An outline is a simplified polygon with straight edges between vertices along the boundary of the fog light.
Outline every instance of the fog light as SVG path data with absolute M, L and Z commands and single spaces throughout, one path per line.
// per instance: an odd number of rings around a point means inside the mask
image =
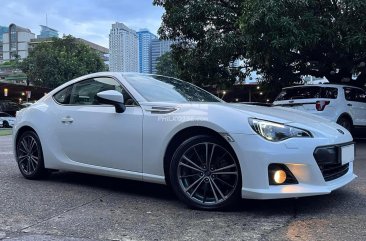
M 298 182 L 294 175 L 292 173 L 285 164 L 279 163 L 271 163 L 268 167 L 268 176 L 269 184 L 272 185 L 281 185 L 298 184 Z
M 273 178 L 275 183 L 277 184 L 281 184 L 285 182 L 287 177 L 286 172 L 282 170 L 276 170 L 274 173 L 274 174 Z

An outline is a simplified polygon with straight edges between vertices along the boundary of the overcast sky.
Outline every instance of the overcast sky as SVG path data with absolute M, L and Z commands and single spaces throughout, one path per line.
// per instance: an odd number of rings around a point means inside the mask
M 122 22 L 132 29 L 137 30 L 144 28 L 149 29 L 152 33 L 156 34 L 161 23 L 161 19 L 164 9 L 152 5 L 152 0 L 0 0 L 0 26 L 9 26 L 11 22 L 22 27 L 28 28 L 37 35 L 40 31 L 39 25 L 46 25 L 46 15 L 47 13 L 48 26 L 59 31 L 59 36 L 70 34 L 96 43 L 108 48 L 108 36 L 111 28 L 111 24 L 117 21 Z

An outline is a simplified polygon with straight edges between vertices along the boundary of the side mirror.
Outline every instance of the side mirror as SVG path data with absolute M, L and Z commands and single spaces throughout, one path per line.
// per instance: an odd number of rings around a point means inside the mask
M 97 99 L 99 102 L 100 103 L 105 104 L 109 104 L 114 106 L 116 111 L 116 113 L 122 113 L 124 112 L 126 108 L 124 104 L 124 99 L 123 94 L 115 90 L 106 90 L 108 91 L 104 91 L 97 93 Z

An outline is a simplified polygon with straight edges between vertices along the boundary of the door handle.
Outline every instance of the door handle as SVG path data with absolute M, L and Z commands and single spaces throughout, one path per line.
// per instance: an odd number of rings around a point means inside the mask
M 346 105 L 351 106 L 353 105 L 349 103 L 349 104 Z
M 67 116 L 67 117 L 62 118 L 61 122 L 64 124 L 70 124 L 74 121 L 73 120 L 71 117 Z

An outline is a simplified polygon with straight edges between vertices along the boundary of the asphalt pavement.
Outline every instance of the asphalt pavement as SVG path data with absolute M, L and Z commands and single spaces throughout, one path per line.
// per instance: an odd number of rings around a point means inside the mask
M 366 240 L 366 141 L 358 141 L 356 150 L 355 172 L 359 177 L 348 185 L 328 195 L 295 199 L 273 200 L 243 200 L 230 210 L 223 212 L 212 212 L 192 210 L 179 201 L 167 187 L 153 184 L 67 172 L 54 173 L 47 179 L 39 181 L 32 181 L 24 179 L 19 172 L 13 156 L 10 136 L 0 137 L 0 240 L 18 241 L 23 240 L 45 241 L 52 240 L 84 241 L 97 240 L 257 240 Z

